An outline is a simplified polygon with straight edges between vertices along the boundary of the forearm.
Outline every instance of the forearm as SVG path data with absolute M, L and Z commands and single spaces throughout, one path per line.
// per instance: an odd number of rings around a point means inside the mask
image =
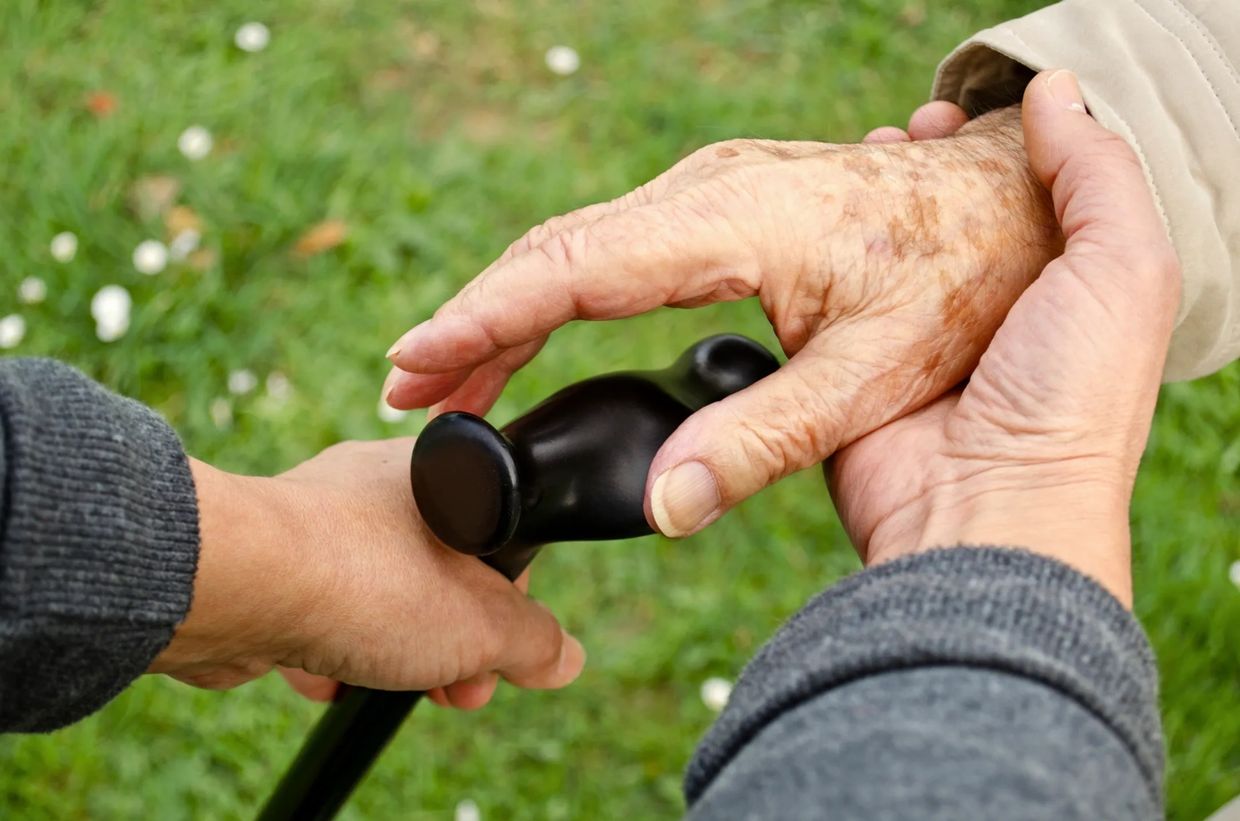
M 168 641 L 189 607 L 198 552 L 197 501 L 188 463 L 175 434 L 150 410 L 109 393 L 73 369 L 50 360 L 0 360 L 0 592 L 0 731 L 44 731 L 68 724 L 99 708 L 141 673 Z
M 686 780 L 692 818 L 820 817 L 825 806 L 841 817 L 934 818 L 979 817 L 1152 818 L 1161 816 L 1162 744 L 1156 702 L 1157 681 L 1152 655 L 1139 626 L 1117 601 L 1090 580 L 1056 562 L 1019 551 L 954 549 L 910 557 L 851 577 L 815 599 L 762 650 L 743 675 L 725 712 L 698 749 Z
M 1240 355 L 1240 189 L 1234 183 L 1240 176 L 1240 26 L 1236 25 L 1234 4 L 1174 0 L 1069 0 L 977 34 L 950 56 L 940 69 L 934 95 L 959 104 L 973 115 L 1017 102 L 1033 70 L 1068 68 L 1080 76 L 1087 106 L 1098 121 L 1134 145 L 1158 199 L 1164 222 L 1182 262 L 1184 285 L 1176 331 L 1166 368 L 1166 379 L 1182 379 L 1212 372 Z

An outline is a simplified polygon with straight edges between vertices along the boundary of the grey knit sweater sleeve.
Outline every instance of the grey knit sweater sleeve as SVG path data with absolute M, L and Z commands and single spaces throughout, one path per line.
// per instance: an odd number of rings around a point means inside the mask
M 109 393 L 77 371 L 51 360 L 0 359 L 0 732 L 51 730 L 82 718 L 106 703 L 148 667 L 188 611 L 198 551 L 197 499 L 187 459 L 175 434 L 156 414 L 140 405 Z
M 1065 565 L 1023 551 L 993 548 L 957 548 L 920 554 L 854 575 L 814 599 L 762 649 L 744 672 L 724 713 L 702 741 L 687 772 L 686 793 L 693 821 L 712 819 L 1150 819 L 1162 817 L 1163 746 L 1157 707 L 1157 675 L 1152 653 L 1138 622 L 1103 588 Z

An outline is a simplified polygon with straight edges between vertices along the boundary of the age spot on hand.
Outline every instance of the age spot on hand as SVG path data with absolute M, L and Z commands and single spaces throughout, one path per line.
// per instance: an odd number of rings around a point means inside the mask
M 870 156 L 846 156 L 842 162 L 844 168 L 860 177 L 868 183 L 876 183 L 882 178 L 882 168 Z

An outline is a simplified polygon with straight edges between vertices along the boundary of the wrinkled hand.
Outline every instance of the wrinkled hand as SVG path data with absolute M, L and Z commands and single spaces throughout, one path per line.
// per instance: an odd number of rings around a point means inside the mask
M 922 549 L 960 544 L 1018 545 L 1058 558 L 1099 580 L 1127 605 L 1131 602 L 1128 513 L 1134 478 L 1148 434 L 1179 297 L 1179 267 L 1137 158 L 1127 144 L 1089 118 L 1071 73 L 1040 74 L 1027 89 L 1024 105 L 1025 142 L 1032 169 L 1050 191 L 1067 242 L 1065 250 L 1017 301 L 964 389 L 858 441 L 831 460 L 829 476 L 840 517 L 867 565 Z
M 384 389 L 395 407 L 425 406 L 485 413 L 511 374 L 534 356 L 552 330 L 574 319 L 616 319 L 664 306 L 691 307 L 757 295 L 791 361 L 779 372 L 751 388 L 697 413 L 670 438 L 654 460 L 647 486 L 647 517 L 664 535 L 683 536 L 703 528 L 734 504 L 791 472 L 816 464 L 844 445 L 944 393 L 970 372 L 1009 307 L 1063 243 L 1044 192 L 1028 172 L 1016 109 L 1008 109 L 972 122 L 949 140 L 844 146 L 808 142 L 730 141 L 701 149 L 660 177 L 617 200 L 585 208 L 535 227 L 429 320 L 405 335 L 389 353 L 396 366 Z
M 311 697 L 328 698 L 335 689 L 329 680 L 388 690 L 427 690 L 451 684 L 435 698 L 462 707 L 479 707 L 491 697 L 498 675 L 524 688 L 561 688 L 577 677 L 585 661 L 581 646 L 562 630 L 551 613 L 482 562 L 440 545 L 421 522 L 410 494 L 407 470 L 413 439 L 340 444 L 273 480 L 231 475 L 197 462 L 192 465 L 199 496 L 202 545 L 190 614 L 151 669 L 202 687 L 232 687 L 261 675 L 277 665 L 296 670 L 288 676 L 296 688 Z

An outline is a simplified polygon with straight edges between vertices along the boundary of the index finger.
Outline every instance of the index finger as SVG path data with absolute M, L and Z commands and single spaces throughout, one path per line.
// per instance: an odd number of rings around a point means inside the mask
M 388 354 L 400 369 L 419 374 L 441 374 L 477 366 L 509 350 L 532 342 L 574 319 L 598 320 L 631 317 L 664 305 L 713 296 L 722 280 L 730 285 L 719 299 L 736 299 L 756 292 L 759 271 L 727 220 L 702 209 L 691 210 L 674 198 L 609 215 L 562 232 L 496 266 L 478 277 L 430 318 L 404 335 Z

